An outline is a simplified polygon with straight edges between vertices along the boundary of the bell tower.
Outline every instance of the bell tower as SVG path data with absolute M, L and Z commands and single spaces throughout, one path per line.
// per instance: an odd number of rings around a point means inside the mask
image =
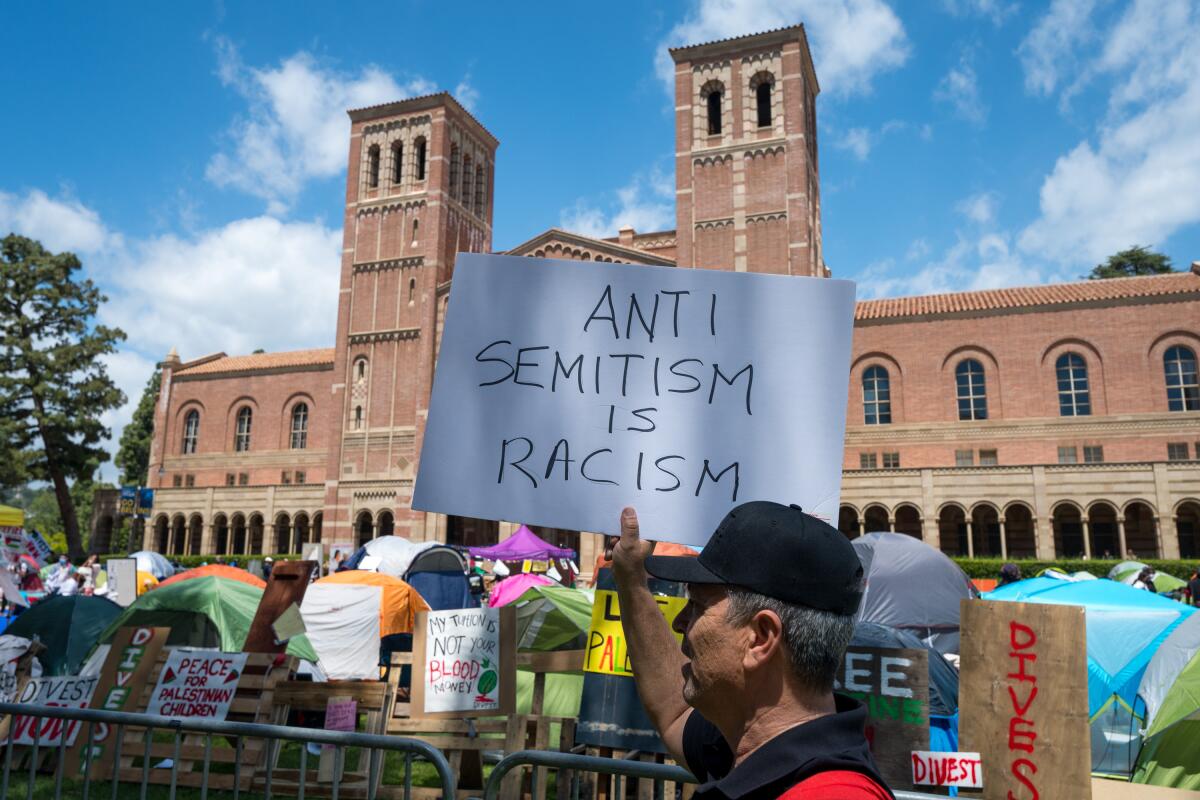
M 828 276 L 822 257 L 815 102 L 819 89 L 803 24 L 778 30 L 670 50 L 675 65 L 677 260 L 679 266 L 804 276 Z
M 438 340 L 457 252 L 486 252 L 491 249 L 495 152 L 499 142 L 447 92 L 350 111 L 351 128 L 331 415 L 323 541 L 349 544 L 392 532 L 424 540 L 424 514 L 410 511 L 412 488 L 429 402 Z

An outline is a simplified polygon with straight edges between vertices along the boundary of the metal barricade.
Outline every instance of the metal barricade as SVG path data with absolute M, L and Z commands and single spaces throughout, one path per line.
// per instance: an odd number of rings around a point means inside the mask
M 146 729 L 139 797 L 146 799 L 151 767 L 149 754 L 154 731 L 162 731 L 173 735 L 175 757 L 171 764 L 169 798 L 176 799 L 180 749 L 184 734 L 199 734 L 205 737 L 202 778 L 198 798 L 207 800 L 209 792 L 210 757 L 213 736 L 237 737 L 239 749 L 243 738 L 260 738 L 266 741 L 266 760 L 259 770 L 262 796 L 271 800 L 274 755 L 281 742 L 301 742 L 298 799 L 303 800 L 306 788 L 308 744 L 334 746 L 334 766 L 329 790 L 333 800 L 339 797 L 341 771 L 347 748 L 358 748 L 369 753 L 369 778 L 366 785 L 366 800 L 375 800 L 379 776 L 387 751 L 405 754 L 404 800 L 412 800 L 412 767 L 414 756 L 435 766 L 444 798 L 454 798 L 456 782 L 450 766 L 442 752 L 428 743 L 413 738 L 332 731 L 275 725 L 191 719 L 183 720 L 145 714 L 0 703 L 0 714 L 42 719 L 76 720 L 81 724 L 77 736 L 85 736 L 84 742 L 92 742 L 96 725 L 109 725 L 116 730 L 116 750 L 113 754 L 111 800 L 117 800 L 120 770 L 121 747 L 126 729 Z M 35 723 L 28 768 L 26 800 L 32 800 L 38 765 L 42 726 Z M 15 736 L 10 735 L 3 756 L 3 770 L 0 779 L 0 798 L 9 799 Z M 54 800 L 62 799 L 67 736 L 60 734 L 54 773 Z M 82 800 L 88 800 L 92 790 L 91 769 L 91 748 L 85 748 L 82 763 Z M 242 765 L 235 759 L 233 797 L 238 798 L 237 778 Z M 138 752 L 125 755 L 137 757 Z
M 573 773 L 568 794 L 564 795 L 563 786 L 559 786 L 558 800 L 580 800 L 579 772 L 588 772 L 615 777 L 611 797 L 620 800 L 624 797 L 621 779 L 648 779 L 653 781 L 653 800 L 664 800 L 664 786 L 667 782 L 684 783 L 696 783 L 696 779 L 685 769 L 679 766 L 624 759 L 606 758 L 573 753 L 525 750 L 507 755 L 494 767 L 485 787 L 484 800 L 497 800 L 503 779 L 514 769 L 522 767 L 544 767 Z M 904 791 L 895 791 L 896 800 L 944 800 L 946 796 Z M 531 795 L 537 797 L 537 769 L 531 775 Z

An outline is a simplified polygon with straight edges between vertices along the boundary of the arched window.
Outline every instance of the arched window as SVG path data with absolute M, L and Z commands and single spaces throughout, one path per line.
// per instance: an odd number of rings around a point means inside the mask
M 368 151 L 368 188 L 377 188 L 379 184 L 380 158 L 380 149 L 378 145 L 372 145 Z
M 473 197 L 473 186 L 472 181 L 474 176 L 473 163 L 472 157 L 469 154 L 464 156 L 462 180 L 462 186 L 460 196 L 463 206 L 470 209 Z
M 1091 414 L 1087 367 L 1083 357 L 1077 353 L 1072 352 L 1061 355 L 1056 361 L 1057 388 L 1060 408 L 1060 416 L 1087 416 Z
M 451 149 L 449 171 L 449 190 L 451 199 L 459 200 L 460 178 L 460 162 L 461 156 L 459 148 L 457 144 L 452 144 Z
M 1168 349 L 1164 355 L 1164 363 L 1169 411 L 1200 411 L 1200 382 L 1198 382 L 1197 361 L 1194 351 L 1182 345 L 1176 345 Z
M 416 180 L 421 181 L 425 180 L 426 176 L 426 141 L 423 136 L 416 140 L 415 147 L 415 168 Z
M 403 146 L 402 142 L 394 142 L 391 149 L 392 157 L 392 183 L 398 186 L 401 182 L 402 176 L 403 154 Z
M 475 196 L 474 200 L 475 210 L 475 214 L 480 217 L 484 216 L 485 200 L 485 173 L 484 166 L 481 164 L 476 167 L 475 178 Z
M 235 446 L 235 451 L 240 452 L 244 452 L 250 450 L 250 442 L 252 415 L 251 407 L 245 406 L 238 411 L 236 419 Z
M 412 226 L 412 243 L 415 244 L 418 242 L 419 236 L 419 220 L 415 219 L 414 218 Z
M 864 423 L 870 425 L 891 423 L 889 374 L 886 368 L 875 364 L 865 370 L 862 379 L 863 391 Z
M 718 88 L 713 88 L 708 94 L 706 99 L 707 107 L 707 127 L 709 135 L 716 135 L 722 133 L 722 91 Z
M 305 449 L 307 443 L 308 409 L 306 403 L 300 402 L 293 407 L 291 417 L 291 438 L 290 445 L 291 449 Z
M 960 420 L 987 420 L 987 405 L 984 369 L 981 363 L 974 359 L 966 359 L 959 363 L 955 370 L 957 391 L 958 415 Z
M 367 360 L 364 358 L 360 358 L 355 363 L 354 372 L 356 380 L 363 380 L 366 376 Z
M 769 80 L 764 79 L 756 86 L 757 118 L 757 123 L 758 127 L 768 127 L 772 125 L 772 118 L 771 99 L 772 85 Z
M 354 423 L 353 430 L 361 430 L 363 425 L 363 409 L 361 405 L 355 407 L 354 418 Z
M 415 278 L 410 278 L 408 286 L 408 301 L 410 304 L 414 303 L 415 299 L 416 282 Z
M 185 420 L 182 447 L 182 454 L 192 454 L 196 453 L 197 448 L 200 417 L 198 410 L 190 410 L 186 416 Z

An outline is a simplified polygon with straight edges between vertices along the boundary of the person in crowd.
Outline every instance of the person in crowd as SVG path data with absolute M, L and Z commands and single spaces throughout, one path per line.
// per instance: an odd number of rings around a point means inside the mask
M 94 594 L 94 580 L 96 571 L 95 567 L 89 566 L 85 565 L 78 568 L 76 572 L 76 576 L 80 584 L 79 589 L 79 593 L 83 595 L 90 596 Z
M 332 567 L 331 572 L 340 572 L 346 569 L 345 563 L 346 559 L 346 555 L 339 550 L 335 550 L 332 561 Z
M 264 559 L 263 566 L 263 579 L 269 582 L 272 569 L 273 569 L 273 559 L 269 556 Z
M 863 570 L 852 544 L 836 529 L 796 507 L 758 501 L 740 505 L 729 512 L 699 556 L 652 556 L 653 542 L 641 541 L 636 513 L 631 507 L 621 512 L 621 538 L 613 550 L 613 567 L 628 650 L 640 699 L 669 751 L 701 781 L 695 800 L 738 798 L 742 800 L 885 800 L 892 797 L 871 756 L 865 730 L 867 712 L 861 702 L 832 693 L 836 673 L 852 634 L 863 590 Z M 671 626 L 684 638 L 678 646 L 648 587 L 648 576 L 687 584 L 688 601 Z
M 29 592 L 38 592 L 46 590 L 44 584 L 40 576 L 36 570 L 31 570 L 26 562 L 21 561 L 18 566 L 18 576 L 19 586 L 22 591 Z
M 71 576 L 73 569 L 66 554 L 60 554 L 58 558 L 57 562 L 48 575 L 46 582 L 47 588 L 51 591 L 61 587 L 62 583 Z
M 87 568 L 91 569 L 93 573 L 99 568 L 99 557 L 97 553 L 92 553 L 87 558 L 81 568 Z
M 58 593 L 63 596 L 71 596 L 79 594 L 85 578 L 77 572 L 77 573 L 68 576 L 59 583 L 58 588 Z
M 1150 567 L 1146 565 L 1141 571 L 1132 584 L 1134 588 L 1142 589 L 1153 593 L 1157 592 L 1154 582 L 1155 571 Z
M 997 587 L 1004 586 L 1022 580 L 1020 567 L 1016 564 L 1010 562 L 1005 564 L 1001 568 Z
M 1188 582 L 1188 589 L 1191 603 L 1196 606 L 1200 606 L 1200 569 L 1194 569 Z

